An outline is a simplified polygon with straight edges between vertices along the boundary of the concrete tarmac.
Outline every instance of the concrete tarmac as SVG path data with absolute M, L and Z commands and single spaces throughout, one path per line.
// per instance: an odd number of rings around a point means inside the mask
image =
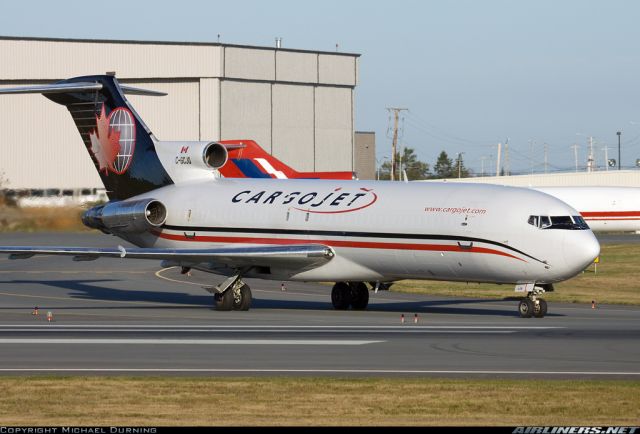
M 371 295 L 367 311 L 335 311 L 330 304 L 330 285 L 285 282 L 284 292 L 279 281 L 248 280 L 255 301 L 249 312 L 219 312 L 212 309 L 212 296 L 201 287 L 218 283 L 222 277 L 194 271 L 191 276 L 181 275 L 176 268 L 161 270 L 157 261 L 104 259 L 75 263 L 68 257 L 43 256 L 24 260 L 0 259 L 0 373 L 7 375 L 62 374 L 213 376 L 227 375 L 436 376 L 459 377 L 640 378 L 640 307 L 578 305 L 550 303 L 548 315 L 542 319 L 523 319 L 518 316 L 516 301 L 437 297 L 381 291 Z M 0 245 L 116 246 L 125 243 L 113 237 L 93 234 L 1 234 Z M 512 289 L 505 287 L 505 298 L 513 295 Z M 47 311 L 53 314 L 53 321 L 47 322 Z M 39 315 L 31 314 L 38 305 Z

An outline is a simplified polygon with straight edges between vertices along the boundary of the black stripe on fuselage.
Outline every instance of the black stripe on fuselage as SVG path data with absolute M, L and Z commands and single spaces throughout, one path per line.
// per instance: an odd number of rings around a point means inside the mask
M 184 232 L 188 231 L 209 232 L 236 233 L 269 234 L 286 235 L 318 236 L 329 237 L 351 237 L 374 238 L 403 239 L 435 240 L 477 242 L 494 245 L 520 254 L 543 264 L 544 262 L 536 258 L 510 246 L 505 244 L 490 240 L 472 237 L 447 235 L 391 233 L 342 231 L 305 230 L 289 229 L 247 228 L 217 227 L 183 226 L 177 226 L 164 224 L 161 228 L 171 230 Z

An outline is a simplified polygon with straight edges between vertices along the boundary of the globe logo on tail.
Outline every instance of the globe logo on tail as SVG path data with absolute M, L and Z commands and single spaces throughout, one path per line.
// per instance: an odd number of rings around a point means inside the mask
M 96 129 L 89 134 L 91 145 L 90 150 L 97 162 L 99 171 L 104 171 L 105 175 L 110 171 L 117 174 L 121 174 L 125 173 L 131 162 L 135 148 L 136 130 L 134 119 L 132 114 L 128 109 L 120 107 L 112 110 L 108 117 L 105 112 L 105 107 L 103 103 L 100 115 L 96 116 Z

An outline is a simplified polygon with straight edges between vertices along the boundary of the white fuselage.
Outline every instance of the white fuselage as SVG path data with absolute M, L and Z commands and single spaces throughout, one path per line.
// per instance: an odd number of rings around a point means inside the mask
M 591 230 L 542 229 L 527 223 L 530 216 L 573 216 L 579 213 L 560 200 L 530 189 L 475 184 L 411 183 L 368 181 L 228 179 L 197 181 L 167 186 L 140 196 L 160 200 L 168 210 L 166 224 L 155 232 L 127 238 L 142 247 L 201 248 L 225 245 L 324 244 L 334 249 L 335 257 L 325 265 L 305 271 L 290 271 L 286 266 L 252 270 L 248 274 L 262 278 L 313 281 L 389 281 L 407 278 L 507 283 L 550 283 L 568 279 L 586 268 L 599 254 L 599 245 Z M 209 271 L 220 272 L 212 267 Z
M 640 231 L 640 188 L 634 187 L 596 187 L 581 186 L 577 187 L 535 187 L 536 190 L 549 194 L 560 199 L 579 211 L 594 232 L 627 232 Z

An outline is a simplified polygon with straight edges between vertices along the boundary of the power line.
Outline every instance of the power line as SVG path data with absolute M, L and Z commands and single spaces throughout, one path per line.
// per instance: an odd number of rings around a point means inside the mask
M 465 142 L 471 144 L 484 144 L 492 140 L 472 140 L 458 136 L 447 131 L 418 117 L 413 111 L 409 111 L 408 114 L 409 118 L 414 120 L 416 122 L 422 124 L 428 128 L 437 131 L 440 135 L 445 137 L 449 140 L 452 140 L 458 142 Z

